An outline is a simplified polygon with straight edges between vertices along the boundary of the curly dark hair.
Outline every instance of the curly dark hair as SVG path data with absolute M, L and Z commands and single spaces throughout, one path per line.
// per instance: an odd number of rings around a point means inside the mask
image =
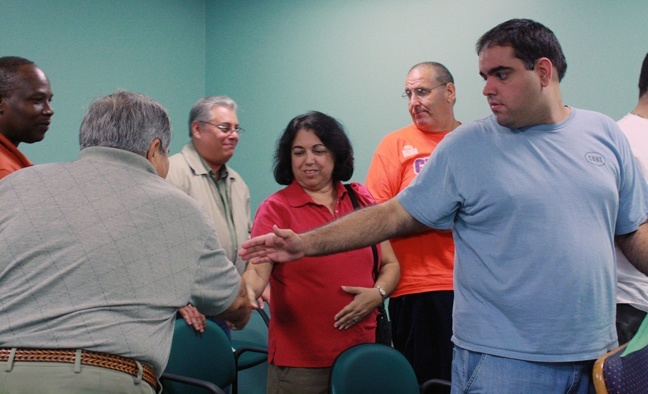
M 316 111 L 311 111 L 296 117 L 291 120 L 277 143 L 274 159 L 274 177 L 277 183 L 288 186 L 294 179 L 291 156 L 292 144 L 298 131 L 302 129 L 312 130 L 315 134 L 332 153 L 335 162 L 332 177 L 333 182 L 349 180 L 353 174 L 354 168 L 354 158 L 352 145 L 341 124 L 335 119 L 323 113 Z

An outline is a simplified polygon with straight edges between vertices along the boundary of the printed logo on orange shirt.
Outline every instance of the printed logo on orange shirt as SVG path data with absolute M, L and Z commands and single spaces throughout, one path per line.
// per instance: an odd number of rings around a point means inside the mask
M 427 162 L 429 158 L 419 158 L 413 161 L 413 169 L 415 174 L 419 174 L 422 169 Z
M 404 158 L 414 155 L 416 155 L 418 152 L 417 148 L 414 147 L 410 145 L 405 145 L 402 150 L 402 154 Z

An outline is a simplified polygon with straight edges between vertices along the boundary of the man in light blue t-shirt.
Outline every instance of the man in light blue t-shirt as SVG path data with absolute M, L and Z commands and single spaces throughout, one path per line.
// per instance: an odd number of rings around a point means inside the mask
M 614 256 L 615 241 L 634 266 L 648 274 L 648 210 L 648 187 L 633 159 L 629 144 L 614 121 L 601 114 L 563 105 L 559 86 L 567 67 L 560 44 L 551 30 L 533 20 L 513 19 L 497 26 L 478 39 L 479 71 L 485 82 L 483 92 L 494 115 L 456 128 L 438 146 L 417 178 L 399 195 L 385 203 L 358 211 L 326 226 L 299 235 L 284 229 L 243 243 L 243 257 L 256 263 L 271 260 L 285 263 L 305 255 L 318 255 L 354 248 L 429 228 L 452 230 L 456 247 L 453 341 L 455 345 L 452 376 L 452 392 L 563 392 L 586 393 L 592 389 L 591 372 L 593 361 L 617 345 L 614 323 L 616 290 Z

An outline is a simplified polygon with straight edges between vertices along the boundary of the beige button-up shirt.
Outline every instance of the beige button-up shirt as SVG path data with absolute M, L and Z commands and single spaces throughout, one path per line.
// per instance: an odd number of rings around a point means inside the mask
M 179 153 L 169 157 L 170 166 L 166 180 L 182 190 L 197 201 L 212 220 L 216 228 L 218 237 L 229 259 L 234 263 L 240 275 L 244 272 L 246 263 L 237 254 L 240 244 L 249 238 L 251 223 L 250 196 L 248 187 L 239 174 L 230 167 L 226 167 L 227 176 L 225 180 L 226 191 L 229 198 L 235 237 L 231 237 L 227 218 L 225 214 L 226 210 L 222 203 L 221 196 L 213 179 L 198 153 L 195 149 L 192 142 L 188 142 Z

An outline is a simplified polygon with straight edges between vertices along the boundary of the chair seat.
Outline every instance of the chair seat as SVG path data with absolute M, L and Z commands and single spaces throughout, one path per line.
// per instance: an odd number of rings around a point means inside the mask
M 622 357 L 620 350 L 607 358 L 603 367 L 604 378 L 607 385 L 608 392 L 613 393 L 648 393 L 648 348 L 644 348 Z
M 643 394 L 648 393 L 648 317 L 646 317 L 639 329 L 631 341 L 613 350 L 602 356 L 595 362 L 593 370 L 593 379 L 596 390 L 598 394 L 616 393 Z

